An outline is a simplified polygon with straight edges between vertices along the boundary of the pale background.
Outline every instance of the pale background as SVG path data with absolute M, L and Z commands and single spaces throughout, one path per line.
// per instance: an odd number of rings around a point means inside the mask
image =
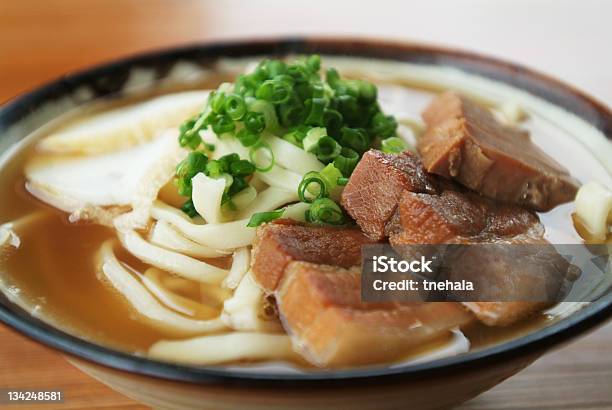
M 290 34 L 353 35 L 435 43 L 476 51 L 527 65 L 571 83 L 612 106 L 612 0 L 436 0 L 402 1 L 314 0 L 306 1 L 272 0 L 251 1 L 227 0 L 196 1 L 188 0 L 0 0 L 0 102 L 64 73 L 132 53 L 189 42 Z M 543 358 L 530 368 L 491 391 L 465 405 L 461 409 L 612 409 L 612 325 L 608 325 L 587 337 Z M 63 388 L 68 398 L 62 408 L 102 408 L 117 407 L 135 409 L 141 407 L 80 373 L 57 355 L 0 326 L 0 387 Z

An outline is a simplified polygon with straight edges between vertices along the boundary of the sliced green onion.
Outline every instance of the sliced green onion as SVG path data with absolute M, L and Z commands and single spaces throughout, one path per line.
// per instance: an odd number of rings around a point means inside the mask
M 287 70 L 287 64 L 280 60 L 267 60 L 266 62 L 266 66 L 268 73 L 269 76 L 273 78 L 279 75 L 285 74 Z
M 376 86 L 369 82 L 365 81 L 358 81 L 359 100 L 366 103 L 371 103 L 376 101 L 377 95 L 377 91 Z
M 190 197 L 192 192 L 192 186 L 191 179 L 200 172 L 204 172 L 208 165 L 208 158 L 203 152 L 195 151 L 190 153 L 187 157 L 177 165 L 176 172 L 176 184 L 180 195 Z
M 282 125 L 286 127 L 292 127 L 301 123 L 302 123 L 304 118 L 306 114 L 306 109 L 303 103 L 298 97 L 294 96 L 294 98 L 289 99 L 286 103 L 279 105 L 278 110 L 279 116 L 279 120 Z
M 339 135 L 343 124 L 343 118 L 341 114 L 336 110 L 327 108 L 323 115 L 323 123 L 330 136 L 335 136 Z
M 270 222 L 281 217 L 286 209 L 283 208 L 273 211 L 256 213 L 252 215 L 246 227 L 257 227 L 265 223 Z
M 309 222 L 321 224 L 340 225 L 345 223 L 345 217 L 341 209 L 337 203 L 328 198 L 319 198 L 312 203 L 308 213 Z
M 182 123 L 179 128 L 179 144 L 183 147 L 187 147 L 193 150 L 197 148 L 200 144 L 202 142 L 201 138 L 197 132 L 190 131 L 194 128 L 196 122 L 195 118 L 191 118 Z
M 222 164 L 217 160 L 212 160 L 207 163 L 206 168 L 206 174 L 211 177 L 213 178 L 217 178 L 221 176 L 224 172 Z
M 324 125 L 324 112 L 328 101 L 324 98 L 313 98 L 306 101 L 306 106 L 309 110 L 309 113 L 304 122 L 309 125 L 318 126 Z
M 397 122 L 393 116 L 386 116 L 381 112 L 377 112 L 373 117 L 371 121 L 370 131 L 372 135 L 375 135 L 384 139 L 392 136 L 395 134 L 397 127 Z
M 342 173 L 331 163 L 322 168 L 324 169 L 319 172 L 319 174 L 325 181 L 328 194 L 327 196 L 335 200 L 339 199 L 342 191 L 342 189 L 337 182 L 339 178 L 342 178 Z
M 251 161 L 254 165 L 257 171 L 262 172 L 266 172 L 272 169 L 275 163 L 274 153 L 269 145 L 264 142 L 260 141 L 250 148 L 249 153 L 249 157 Z M 268 157 L 267 158 L 268 163 L 261 164 L 258 157 L 263 156 Z
M 230 165 L 235 162 L 240 161 L 240 156 L 236 153 L 231 153 L 226 155 L 225 155 L 220 158 L 217 160 L 220 164 L 222 168 L 222 172 L 227 173 L 228 173 L 230 169 Z
M 196 210 L 192 200 L 188 199 L 181 207 L 181 210 L 190 217 L 192 218 L 198 215 L 198 213 Z
M 308 57 L 305 64 L 308 69 L 313 73 L 315 73 L 319 71 L 321 63 L 321 59 L 319 55 L 315 54 L 313 54 Z
M 342 148 L 340 154 L 335 158 L 333 163 L 336 168 L 341 172 L 343 176 L 347 177 L 351 175 L 353 171 L 360 159 L 359 154 L 355 151 L 349 148 Z
M 244 124 L 247 130 L 255 134 L 258 134 L 264 130 L 266 125 L 265 117 L 262 113 L 250 111 L 245 114 L 244 120 Z
M 408 149 L 408 144 L 402 139 L 398 137 L 390 137 L 382 140 L 381 147 L 382 151 L 386 153 L 390 153 L 397 154 L 402 152 Z
M 349 180 L 349 178 L 345 177 L 339 177 L 337 180 L 337 184 L 340 186 L 346 186 L 348 184 Z
M 220 91 L 215 91 L 210 94 L 210 106 L 213 112 L 217 114 L 223 114 L 225 109 L 225 93 Z
M 249 111 L 257 112 L 263 114 L 265 121 L 265 129 L 270 132 L 274 133 L 278 128 L 278 120 L 276 114 L 275 107 L 269 102 L 257 99 L 247 103 Z
M 232 176 L 244 177 L 250 175 L 255 172 L 255 167 L 250 161 L 244 160 L 238 160 L 230 164 L 230 168 L 229 170 Z
M 225 112 L 232 120 L 237 121 L 243 118 L 247 111 L 246 104 L 243 97 L 237 94 L 229 94 L 225 99 Z
M 228 192 L 229 196 L 231 197 L 249 186 L 248 182 L 246 181 L 244 177 L 238 176 L 234 176 L 227 192 Z
M 259 99 L 263 100 L 268 101 L 274 104 L 281 104 L 287 101 L 291 94 L 291 86 L 293 85 L 286 81 L 279 79 L 272 80 L 268 80 L 262 83 L 258 88 L 255 95 Z
M 360 128 L 355 128 L 343 127 L 341 130 L 341 138 L 340 138 L 342 145 L 351 148 L 359 153 L 364 152 L 369 148 L 369 139 L 367 134 L 365 130 Z
M 326 197 L 328 193 L 327 190 L 327 186 L 325 181 L 318 173 L 314 172 L 310 172 L 305 175 L 300 183 L 298 187 L 298 194 L 300 201 L 307 203 L 311 203 L 317 199 Z M 315 196 L 311 198 L 305 194 L 308 192 Z M 309 186 L 313 184 L 318 185 L 318 189 Z
M 305 151 L 310 152 L 315 152 L 316 150 L 319 139 L 327 135 L 326 129 L 321 127 L 316 127 L 310 129 L 306 134 L 306 135 L 302 142 Z
M 318 159 L 323 162 L 327 162 L 331 161 L 338 156 L 341 152 L 342 147 L 332 138 L 328 136 L 324 136 L 318 140 L 316 149 L 315 151 Z
M 235 124 L 233 120 L 227 115 L 220 115 L 215 123 L 212 124 L 212 128 L 214 132 L 218 135 L 229 132 L 233 132 L 235 129 Z
M 244 147 L 250 147 L 254 145 L 259 141 L 260 137 L 254 133 L 245 128 L 243 128 L 238 132 L 236 136 L 237 138 Z

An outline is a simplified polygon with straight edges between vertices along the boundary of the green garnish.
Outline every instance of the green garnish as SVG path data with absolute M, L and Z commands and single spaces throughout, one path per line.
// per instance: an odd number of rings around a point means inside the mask
M 319 173 L 313 171 L 306 174 L 300 183 L 298 187 L 298 195 L 301 202 L 307 203 L 311 203 L 315 200 L 319 198 L 323 198 L 328 195 L 327 186 L 324 179 L 320 175 Z M 306 194 L 308 193 L 315 198 L 312 198 Z M 317 187 L 310 187 L 314 184 Z
M 256 227 L 261 225 L 261 224 L 269 222 L 279 218 L 284 214 L 285 208 L 284 208 L 273 211 L 256 213 L 252 215 L 247 225 L 249 227 Z
M 398 137 L 390 137 L 382 140 L 381 147 L 382 151 L 386 153 L 391 153 L 395 154 L 400 153 L 408 149 L 408 144 L 402 139 Z
M 328 198 L 319 198 L 313 202 L 306 214 L 306 218 L 308 222 L 318 224 L 343 225 L 346 219 L 340 206 L 332 200 Z
M 225 201 L 248 186 L 247 177 L 255 172 L 267 172 L 276 165 L 274 153 L 267 141 L 270 136 L 277 136 L 314 155 L 327 167 L 319 173 L 313 172 L 305 174 L 297 192 L 301 201 L 311 203 L 310 219 L 316 223 L 338 224 L 346 219 L 339 206 L 331 207 L 329 203 L 337 199 L 364 152 L 381 142 L 384 152 L 400 152 L 407 148 L 406 144 L 396 136 L 397 124 L 395 118 L 384 114 L 377 102 L 377 87 L 368 81 L 342 78 L 336 69 L 328 68 L 322 76 L 320 56 L 312 55 L 299 58 L 289 63 L 276 59 L 267 59 L 260 62 L 252 72 L 238 76 L 234 84 L 224 83 L 210 94 L 205 107 L 198 115 L 185 121 L 180 127 L 179 144 L 199 154 L 177 169 L 177 184 L 181 195 L 191 196 L 191 178 L 198 172 L 205 172 L 208 176 L 219 178 L 225 175 L 233 178 L 227 189 Z M 209 128 L 219 137 L 237 139 L 243 147 L 248 148 L 248 159 L 240 159 L 237 154 L 230 154 L 216 160 L 209 160 L 202 151 L 210 153 L 215 149 L 202 140 L 200 132 Z
M 353 171 L 360 159 L 359 154 L 355 151 L 349 148 L 342 148 L 340 154 L 334 160 L 333 165 L 341 172 L 343 176 L 347 177 L 351 175 Z
M 274 153 L 268 144 L 264 142 L 260 141 L 254 145 L 250 148 L 249 153 L 249 157 L 257 171 L 262 172 L 266 172 L 272 169 L 275 163 Z M 264 161 L 268 161 L 267 163 Z

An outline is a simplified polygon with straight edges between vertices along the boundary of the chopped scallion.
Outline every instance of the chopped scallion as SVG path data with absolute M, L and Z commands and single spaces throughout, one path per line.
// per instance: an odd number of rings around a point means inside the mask
M 286 209 L 283 208 L 273 211 L 256 213 L 252 215 L 246 227 L 256 227 L 261 225 L 264 223 L 270 222 L 281 217 Z

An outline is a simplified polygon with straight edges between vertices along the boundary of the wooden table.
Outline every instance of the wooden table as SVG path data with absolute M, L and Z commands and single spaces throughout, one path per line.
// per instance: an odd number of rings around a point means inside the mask
M 302 5 L 302 12 L 287 9 L 287 3 L 284 12 L 275 10 L 283 4 L 279 1 L 259 5 L 259 13 L 237 13 L 246 6 L 245 2 L 230 1 L 232 7 L 221 7 L 219 2 L 145 0 L 39 0 L 0 1 L 0 102 L 65 72 L 142 50 L 245 33 L 277 33 L 285 31 L 305 31 L 283 16 L 306 16 L 308 26 L 321 27 L 328 24 L 311 13 L 317 7 L 346 16 L 346 11 L 323 0 L 316 7 L 310 2 Z M 464 405 L 460 409 L 612 409 L 612 323 L 583 339 L 543 358 L 525 371 L 478 398 Z M 67 401 L 58 408 L 50 405 L 38 406 L 45 409 L 110 408 L 138 409 L 142 407 L 76 370 L 57 354 L 0 325 L 0 387 L 64 389 Z M 609 80 L 609 71 L 602 62 L 594 68 L 602 70 L 585 78 L 584 86 L 597 92 L 606 100 L 610 93 L 605 83 L 587 83 L 603 73 L 607 73 L 601 80 Z M 398 32 L 389 32 L 389 26 L 380 21 L 366 26 L 373 32 L 398 37 L 406 36 L 399 25 Z M 378 8 L 387 10 L 390 2 L 377 1 Z M 569 77 L 573 82 L 572 72 L 560 72 L 562 77 Z M 550 60 L 541 60 L 537 65 L 544 66 Z M 456 37 L 448 31 L 449 43 Z M 593 25 L 585 25 L 586 30 L 593 30 Z M 511 37 L 509 32 L 501 40 Z M 543 54 L 538 51 L 533 57 Z

